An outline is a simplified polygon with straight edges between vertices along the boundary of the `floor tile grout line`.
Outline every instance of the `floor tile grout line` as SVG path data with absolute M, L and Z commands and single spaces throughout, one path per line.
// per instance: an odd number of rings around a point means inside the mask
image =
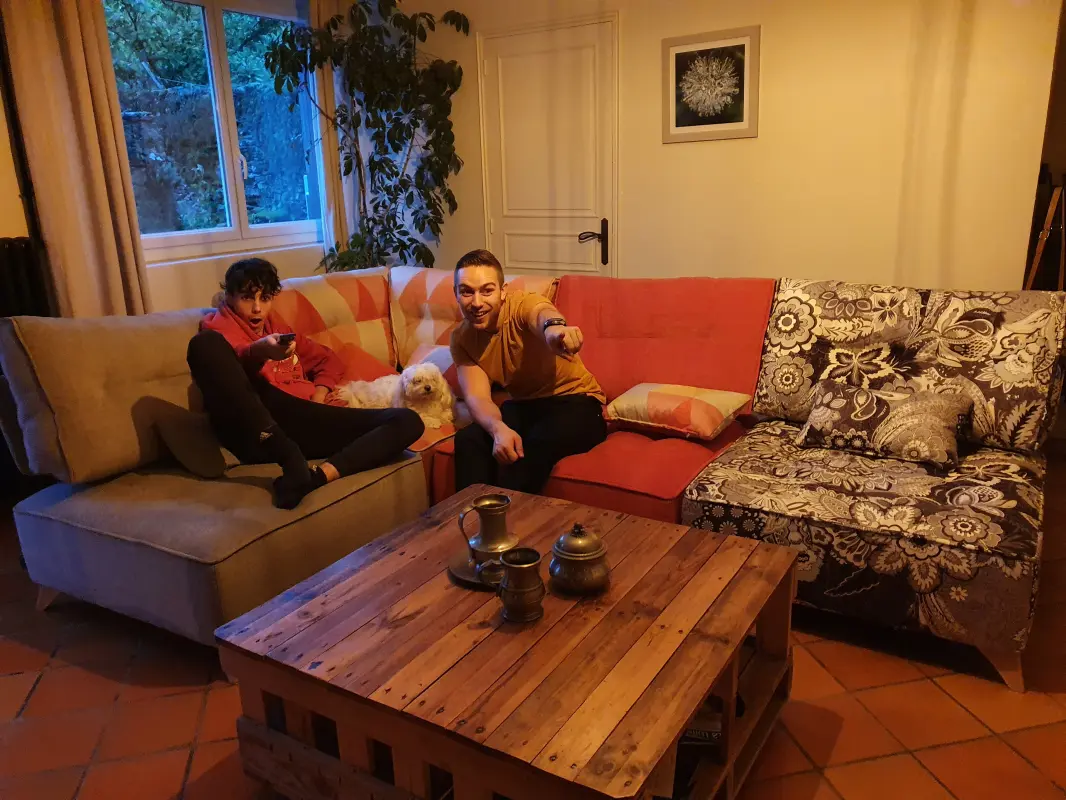
M 954 744 L 985 738 L 989 735 L 993 736 L 998 735 L 993 730 L 956 699 L 942 687 L 937 684 L 935 679 L 929 678 L 923 679 L 933 684 L 977 723 L 986 733 L 982 735 L 960 739 L 950 742 L 940 743 L 945 745 Z M 881 688 L 886 688 L 889 684 L 885 687 L 875 687 L 871 689 L 859 690 L 853 693 L 857 702 L 880 723 L 883 727 L 887 727 L 881 721 L 873 710 L 865 704 L 859 695 L 866 692 L 875 691 Z M 910 752 L 927 748 L 912 748 L 907 745 L 907 751 Z M 892 686 L 899 686 L 905 684 L 890 684 Z M 930 745 L 931 748 L 938 745 Z
M 934 683 L 952 699 L 963 708 L 980 723 L 990 730 L 993 735 L 1002 739 L 1005 734 L 1058 724 L 1066 722 L 1065 718 L 1035 725 L 1028 725 L 1000 732 L 993 729 L 960 701 L 955 698 L 942 686 L 938 683 L 936 679 L 932 679 Z M 1030 689 L 1022 694 L 1035 696 L 1039 695 L 1051 701 L 1053 705 L 1063 705 L 1048 693 Z M 1005 688 L 1005 684 L 989 681 L 989 683 Z M 986 680 L 978 676 L 967 676 L 976 677 L 981 680 Z M 1004 743 L 1009 744 L 1004 739 Z
M 97 763 L 97 757 L 103 742 L 108 726 L 114 721 L 120 700 L 131 676 L 133 665 L 140 648 L 142 641 L 139 637 L 134 647 L 134 654 L 126 663 L 120 687 L 113 700 L 106 720 L 91 754 L 72 799 L 77 800 L 83 789 L 88 776 L 92 769 Z
M 964 741 L 932 746 L 911 751 L 916 760 L 924 767 L 926 766 L 916 754 L 944 749 L 959 745 L 968 744 L 986 739 L 996 739 L 1025 762 L 1029 766 L 1041 777 L 1047 781 L 1066 796 L 1066 786 L 1061 786 L 1044 771 L 1004 739 L 1003 735 L 993 732 L 988 736 Z M 1031 730 L 1027 728 L 1017 730 Z M 1012 733 L 1017 731 L 1009 731 Z
M 958 699 L 942 686 L 937 678 L 930 678 L 931 683 L 935 686 L 953 702 L 961 708 L 975 720 L 978 724 L 982 726 L 993 735 L 1000 735 L 979 717 L 966 705 Z M 940 677 L 949 677 L 947 676 L 937 676 Z
M 844 693 L 850 694 L 861 691 L 880 688 L 887 686 L 895 686 L 917 682 L 921 680 L 934 680 L 928 676 L 922 674 L 917 678 L 909 678 L 901 680 L 893 680 L 879 685 L 857 688 L 848 688 L 843 683 L 821 659 L 807 647 L 803 645 L 793 645 L 797 647 L 803 647 L 811 658 L 817 663 L 844 689 Z M 867 647 L 861 647 L 864 649 L 877 654 L 889 656 L 913 664 L 910 659 L 904 659 L 882 651 Z M 859 647 L 848 642 L 826 639 L 820 641 L 844 644 L 854 647 Z
M 898 753 L 885 755 L 829 766 L 822 771 L 824 779 L 831 784 L 840 796 L 844 796 L 843 791 L 837 788 L 827 770 L 836 769 L 902 756 L 907 756 L 916 762 L 920 769 L 926 773 L 934 782 L 942 788 L 949 797 L 958 800 L 957 795 L 934 774 L 915 755 L 913 751 L 908 750 Z
M 1062 724 L 1062 720 L 1058 722 L 1048 723 L 1043 725 L 1006 731 L 1001 734 L 995 734 L 1002 744 L 1019 757 L 1035 770 L 1040 775 L 1049 781 L 1052 785 L 1066 793 L 1066 784 L 1062 786 L 1027 756 L 1014 746 L 1006 738 L 1006 734 L 1017 733 L 1038 728 L 1043 728 L 1058 724 Z
M 193 763 L 200 744 L 200 738 L 202 734 L 210 696 L 212 690 L 209 683 L 205 688 L 203 694 L 201 707 L 195 731 L 190 745 L 189 756 L 183 776 L 179 796 L 179 800 L 185 797 Z
M 44 675 L 44 671 L 42 669 L 38 674 L 19 708 L 11 720 L 13 722 L 21 718 L 38 686 Z M 25 674 L 23 673 L 13 673 L 16 674 Z

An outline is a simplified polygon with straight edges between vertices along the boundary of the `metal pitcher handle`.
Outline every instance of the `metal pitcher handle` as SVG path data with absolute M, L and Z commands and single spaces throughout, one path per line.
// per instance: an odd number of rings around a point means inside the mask
M 471 561 L 476 561 L 476 555 L 470 541 L 469 536 L 465 533 L 464 520 L 468 514 L 475 510 L 475 506 L 470 504 L 460 512 L 458 519 L 458 523 L 464 542 L 470 553 Z

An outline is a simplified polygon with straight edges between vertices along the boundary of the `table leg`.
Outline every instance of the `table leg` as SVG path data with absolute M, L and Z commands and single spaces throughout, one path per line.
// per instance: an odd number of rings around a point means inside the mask
M 756 620 L 756 638 L 759 651 L 775 658 L 784 658 L 788 656 L 790 641 L 791 608 L 795 593 L 794 566 L 792 573 L 784 578 L 774 591 Z

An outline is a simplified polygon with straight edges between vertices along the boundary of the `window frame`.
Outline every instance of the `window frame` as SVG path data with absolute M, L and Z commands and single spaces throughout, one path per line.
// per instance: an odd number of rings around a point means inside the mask
M 138 231 L 148 264 L 221 255 L 245 251 L 304 245 L 324 245 L 323 221 L 327 213 L 330 187 L 323 174 L 325 167 L 323 125 L 320 115 L 314 114 L 312 134 L 318 142 L 316 176 L 319 201 L 319 219 L 288 222 L 250 224 L 245 191 L 245 178 L 242 174 L 235 107 L 224 28 L 223 12 L 228 11 L 280 19 L 285 21 L 308 22 L 309 8 L 302 15 L 298 6 L 308 6 L 305 0 L 167 0 L 201 8 L 203 12 L 209 78 L 212 88 L 221 170 L 230 219 L 228 227 L 142 234 Z

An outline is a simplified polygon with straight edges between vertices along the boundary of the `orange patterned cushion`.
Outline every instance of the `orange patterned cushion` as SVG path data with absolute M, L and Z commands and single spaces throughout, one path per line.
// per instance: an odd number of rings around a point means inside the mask
M 414 353 L 422 346 L 448 346 L 451 332 L 462 320 L 453 289 L 453 272 L 448 270 L 407 267 L 396 267 L 391 270 L 391 315 L 393 335 L 395 339 L 399 363 L 404 366 L 415 362 Z M 554 301 L 558 280 L 552 277 L 523 275 L 519 276 L 505 276 L 509 287 L 541 294 Z
M 390 325 L 388 275 L 384 268 L 329 274 L 283 281 L 283 290 L 274 301 L 274 312 L 294 330 L 334 350 L 344 359 L 346 350 L 356 347 L 386 365 L 396 365 L 396 354 Z
M 605 412 L 606 418 L 622 427 L 642 429 L 668 435 L 673 434 L 710 441 L 729 425 L 738 413 L 751 399 L 750 395 L 722 390 L 713 390 L 670 384 L 642 383 L 627 391 L 610 403 Z

